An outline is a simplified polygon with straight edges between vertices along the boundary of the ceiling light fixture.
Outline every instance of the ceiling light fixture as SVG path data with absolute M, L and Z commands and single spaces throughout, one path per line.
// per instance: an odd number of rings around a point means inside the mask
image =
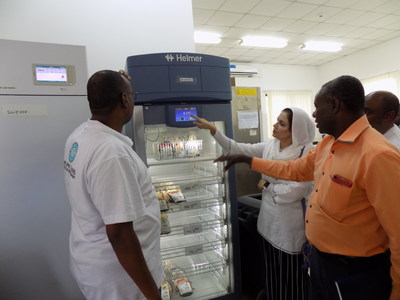
M 300 46 L 300 49 L 305 50 L 315 51 L 330 52 L 337 52 L 342 50 L 342 45 L 341 43 L 333 42 L 313 41 L 308 41 L 306 42 Z
M 195 43 L 215 44 L 217 44 L 221 42 L 221 35 L 217 33 L 208 32 L 200 31 L 196 31 L 198 32 L 194 32 L 194 39 Z
M 239 44 L 242 46 L 264 47 L 271 48 L 283 48 L 287 46 L 287 40 L 280 38 L 265 36 L 244 36 Z

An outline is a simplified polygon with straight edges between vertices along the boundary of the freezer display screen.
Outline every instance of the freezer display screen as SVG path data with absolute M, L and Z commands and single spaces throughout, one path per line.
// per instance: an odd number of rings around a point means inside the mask
M 186 107 L 182 108 L 175 108 L 175 121 L 178 122 L 185 122 L 192 121 L 196 120 L 190 115 L 194 115 L 197 116 L 197 108 L 195 107 Z
M 44 66 L 36 65 L 35 68 L 35 73 L 36 81 L 39 82 L 67 83 L 68 82 L 67 71 L 67 66 Z

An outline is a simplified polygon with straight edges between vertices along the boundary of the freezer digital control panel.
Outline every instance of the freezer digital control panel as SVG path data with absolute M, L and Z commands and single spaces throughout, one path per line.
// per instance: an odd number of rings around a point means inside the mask
M 76 78 L 75 71 L 75 67 L 71 65 L 61 65 L 39 64 L 32 64 L 33 76 L 33 81 L 35 85 L 67 85 L 69 86 L 75 84 Z

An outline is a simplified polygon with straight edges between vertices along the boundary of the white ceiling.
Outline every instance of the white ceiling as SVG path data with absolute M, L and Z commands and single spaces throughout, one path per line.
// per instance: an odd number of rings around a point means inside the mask
M 193 6 L 194 30 L 216 32 L 222 34 L 222 42 L 216 45 L 204 44 L 196 44 L 195 48 L 197 53 L 210 54 L 229 58 L 231 62 L 302 65 L 317 66 L 395 38 L 400 36 L 400 0 L 192 0 Z M 246 35 L 267 35 L 288 39 L 288 46 L 282 49 L 261 48 L 239 46 L 239 40 Z M 308 40 L 331 41 L 343 43 L 343 50 L 336 53 L 325 53 L 300 50 L 299 46 Z

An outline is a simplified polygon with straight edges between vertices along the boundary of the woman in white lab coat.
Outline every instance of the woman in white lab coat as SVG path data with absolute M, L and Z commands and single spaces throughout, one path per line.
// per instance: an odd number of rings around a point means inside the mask
M 257 224 L 258 232 L 264 237 L 264 249 L 266 268 L 266 292 L 268 300 L 279 300 L 294 299 L 298 300 L 309 299 L 309 276 L 306 268 L 302 268 L 304 260 L 302 248 L 306 242 L 304 220 L 305 201 L 312 190 L 312 182 L 296 182 L 277 179 L 263 175 L 261 183 L 263 187 L 262 202 Z M 276 160 L 294 160 L 305 155 L 311 149 L 315 134 L 315 125 L 309 116 L 301 109 L 292 107 L 283 109 L 273 127 L 273 138 L 263 143 L 252 144 L 238 143 L 218 131 L 214 124 L 203 118 L 195 117 L 197 121 L 193 123 L 199 128 L 208 129 L 215 139 L 228 154 L 243 154 L 253 157 Z

